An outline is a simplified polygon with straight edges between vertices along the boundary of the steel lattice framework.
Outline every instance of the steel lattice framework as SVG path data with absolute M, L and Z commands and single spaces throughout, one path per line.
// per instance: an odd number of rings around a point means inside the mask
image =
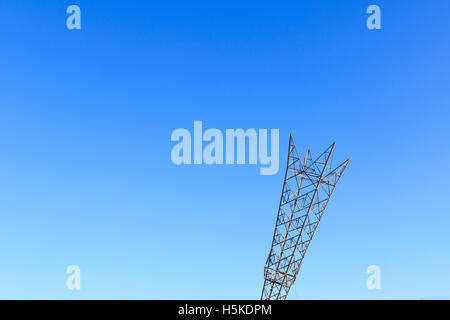
M 332 166 L 335 143 L 325 150 L 317 159 L 313 161 L 309 149 L 302 160 L 299 156 L 291 134 L 290 138 L 287 165 L 272 245 L 264 270 L 264 285 L 260 299 L 272 299 L 283 300 L 287 298 L 290 289 L 296 279 L 304 257 L 336 185 L 349 163 L 350 158 L 332 170 Z

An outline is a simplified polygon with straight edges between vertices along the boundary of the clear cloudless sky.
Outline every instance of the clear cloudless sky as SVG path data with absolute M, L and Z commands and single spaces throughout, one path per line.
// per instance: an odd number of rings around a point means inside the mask
M 335 160 L 353 159 L 338 185 L 304 261 L 290 299 L 410 299 L 450 297 L 450 169 L 450 85 L 450 4 L 449 0 L 374 1 L 261 1 L 75 1 L 1 0 L 0 11 L 0 298 L 38 299 L 259 299 L 263 281 L 263 269 L 272 239 L 286 161 L 289 132 L 303 154 L 308 147 L 317 155 L 336 140 Z M 274 176 L 261 176 L 257 165 L 175 166 L 170 159 L 172 131 L 178 128 L 193 130 L 193 120 L 202 120 L 205 128 L 280 128 L 280 171 Z M 82 30 L 66 29 L 66 8 L 73 3 L 81 6 Z M 366 8 L 373 3 L 381 6 L 382 30 L 368 30 Z M 381 267 L 381 291 L 366 289 L 367 266 L 375 264 Z M 66 268 L 70 265 L 81 266 L 81 290 L 66 289 Z

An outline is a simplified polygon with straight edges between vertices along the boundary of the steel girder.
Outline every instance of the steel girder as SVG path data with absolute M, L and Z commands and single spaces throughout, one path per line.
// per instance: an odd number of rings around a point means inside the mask
M 289 291 L 296 279 L 304 257 L 336 185 L 349 163 L 350 158 L 333 169 L 332 166 L 335 143 L 326 149 L 318 158 L 313 161 L 309 149 L 304 158 L 300 159 L 291 134 L 290 138 L 287 165 L 272 244 L 264 270 L 264 285 L 260 299 L 273 300 L 283 300 L 287 298 Z

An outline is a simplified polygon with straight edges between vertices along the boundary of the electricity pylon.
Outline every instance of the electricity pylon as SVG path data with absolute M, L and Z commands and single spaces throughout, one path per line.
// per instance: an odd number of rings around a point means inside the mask
M 332 170 L 332 166 L 335 143 L 326 149 L 317 159 L 313 161 L 309 149 L 303 159 L 300 158 L 291 134 L 290 138 L 287 165 L 271 249 L 264 270 L 264 285 L 260 299 L 270 299 L 282 300 L 286 299 L 290 289 L 296 279 L 304 257 L 336 185 L 346 168 L 350 160 L 348 159 Z

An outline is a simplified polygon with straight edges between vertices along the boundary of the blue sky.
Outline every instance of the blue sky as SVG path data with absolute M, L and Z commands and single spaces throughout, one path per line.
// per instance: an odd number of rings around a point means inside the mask
M 280 165 L 285 165 L 289 133 L 293 134 L 300 153 L 310 147 L 316 155 L 336 140 L 336 160 L 353 159 L 340 182 L 304 260 L 292 299 L 410 299 L 450 296 L 449 163 L 450 42 L 448 38 L 450 3 L 444 0 L 428 1 L 175 1 L 157 4 L 149 1 L 4 1 L 0 5 L 0 176 L 0 298 L 79 299 L 233 299 L 258 299 L 263 285 L 263 269 L 271 242 L 284 171 L 283 166 L 276 176 L 260 176 L 258 166 L 175 166 L 170 159 L 172 131 L 180 127 L 192 130 L 193 120 L 202 120 L 205 128 L 280 128 Z M 72 3 L 82 7 L 82 29 L 70 31 L 66 28 L 66 9 Z M 365 9 L 372 3 L 381 6 L 382 30 L 367 30 Z M 373 264 L 381 266 L 381 290 L 373 291 L 366 289 L 366 268 Z M 81 291 L 66 289 L 66 267 L 73 264 L 81 266 Z

